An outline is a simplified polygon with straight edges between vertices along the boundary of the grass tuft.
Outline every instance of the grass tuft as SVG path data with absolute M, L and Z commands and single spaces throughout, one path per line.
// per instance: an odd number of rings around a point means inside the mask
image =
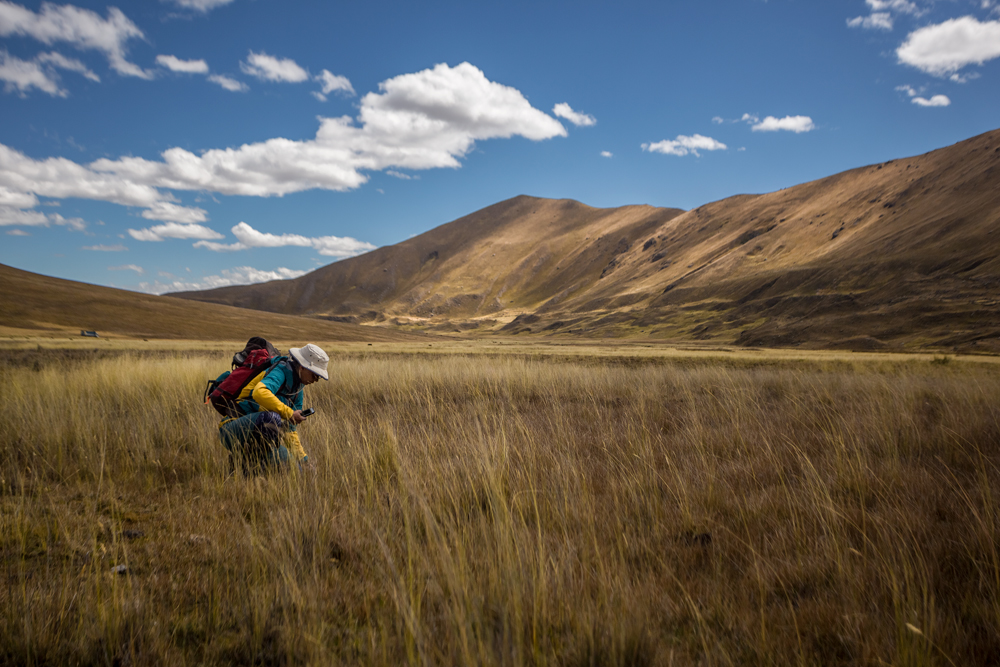
M 869 357 L 856 360 L 712 361 L 683 355 L 633 357 L 626 363 L 612 355 L 371 353 L 333 355 L 330 382 L 310 387 L 307 400 L 318 411 L 300 431 L 316 471 L 246 480 L 228 477 L 213 412 L 198 402 L 204 381 L 227 363 L 224 355 L 112 353 L 34 368 L 35 350 L 6 351 L 0 377 L 8 395 L 0 426 L 0 662 L 7 664 L 482 664 L 486 665 L 985 664 L 1000 662 L 1000 493 L 1000 378 L 990 363 Z

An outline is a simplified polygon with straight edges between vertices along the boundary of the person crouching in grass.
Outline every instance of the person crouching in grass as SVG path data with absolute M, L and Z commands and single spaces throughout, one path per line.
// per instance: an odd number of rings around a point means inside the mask
M 280 357 L 266 370 L 249 382 L 236 400 L 242 417 L 223 419 L 219 427 L 220 440 L 229 452 L 229 473 L 234 474 L 237 460 L 245 477 L 250 477 L 276 470 L 287 468 L 292 456 L 301 467 L 311 465 L 297 433 L 297 426 L 307 419 L 302 414 L 304 387 L 320 379 L 329 380 L 327 368 L 329 357 L 321 348 L 311 343 L 299 348 L 290 348 L 288 356 Z

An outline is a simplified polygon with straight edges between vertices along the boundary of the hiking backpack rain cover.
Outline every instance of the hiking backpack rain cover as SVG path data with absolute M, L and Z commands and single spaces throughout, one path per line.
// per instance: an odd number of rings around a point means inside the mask
M 271 344 L 261 337 L 252 337 L 244 349 L 234 355 L 232 365 L 233 369 L 224 373 L 214 380 L 209 381 L 205 391 L 205 403 L 209 403 L 224 417 L 238 418 L 243 414 L 236 401 L 242 391 L 251 380 L 271 366 L 274 358 L 279 357 L 279 353 Z

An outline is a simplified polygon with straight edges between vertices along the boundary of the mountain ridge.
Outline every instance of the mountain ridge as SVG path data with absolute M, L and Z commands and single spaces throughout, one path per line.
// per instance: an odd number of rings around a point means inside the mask
M 808 347 L 943 347 L 1000 350 L 1000 308 L 995 297 L 1000 275 L 1000 130 L 994 130 L 942 149 L 853 169 L 770 193 L 737 195 L 686 211 L 641 205 L 599 210 L 571 200 L 550 200 L 521 196 L 489 206 L 403 242 L 331 264 L 293 280 L 173 295 L 178 297 L 355 322 L 450 333 L 573 335 L 707 340 L 748 345 L 804 345 Z
M 428 337 L 383 329 L 245 309 L 134 292 L 41 275 L 0 264 L 0 324 L 6 335 L 32 333 L 44 336 L 68 335 L 77 336 L 80 330 L 94 330 L 105 336 L 202 340 L 225 340 L 242 341 L 256 334 L 275 341 L 369 342 L 422 341 Z

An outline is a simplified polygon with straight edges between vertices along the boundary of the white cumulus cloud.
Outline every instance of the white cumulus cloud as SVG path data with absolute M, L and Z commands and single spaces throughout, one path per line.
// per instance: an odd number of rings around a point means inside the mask
M 798 116 L 787 116 L 781 119 L 771 116 L 767 116 L 761 121 L 757 122 L 751 127 L 752 131 L 761 131 L 765 132 L 776 131 L 790 131 L 796 133 L 801 133 L 813 130 L 815 126 L 811 118 L 807 116 L 796 115 Z
M 209 70 L 207 63 L 203 59 L 191 60 L 184 60 L 172 55 L 165 55 L 161 54 L 156 57 L 157 64 L 174 72 L 202 74 L 207 74 Z
M 208 241 L 200 241 L 194 244 L 195 247 L 201 247 L 218 252 L 228 252 L 246 250 L 252 248 L 269 248 L 290 246 L 309 247 L 318 251 L 320 255 L 342 258 L 350 257 L 374 250 L 377 246 L 348 237 L 325 236 L 321 237 L 310 237 L 294 234 L 285 234 L 277 235 L 258 231 L 244 222 L 240 222 L 230 230 L 237 239 L 237 243 L 225 244 Z
M 46 214 L 33 210 L 26 210 L 22 208 L 0 204 L 0 226 L 40 226 L 47 227 L 53 224 L 66 227 L 74 231 L 83 231 L 86 227 L 86 223 L 80 218 L 66 218 L 58 214 Z
M 148 209 L 142 212 L 142 217 L 147 219 L 181 223 L 185 224 L 205 222 L 208 219 L 207 212 L 203 209 L 196 207 L 186 207 L 175 204 L 171 202 L 162 201 L 153 203 Z
M 912 102 L 914 104 L 925 107 L 945 107 L 951 104 L 950 98 L 942 94 L 937 94 L 928 99 L 921 97 L 913 97 Z
M 596 124 L 596 119 L 592 116 L 587 114 L 574 111 L 568 103 L 559 103 L 554 106 L 553 111 L 554 115 L 565 119 L 577 126 L 592 126 Z
M 34 210 L 24 210 L 16 207 L 0 205 L 0 226 L 49 226 L 49 218 L 44 214 Z
M 522 136 L 536 141 L 567 134 L 557 120 L 532 107 L 518 90 L 490 81 L 474 66 L 464 63 L 453 68 L 443 64 L 414 74 L 401 75 L 380 84 L 380 92 L 363 96 L 357 126 L 350 117 L 322 118 L 314 140 L 296 141 L 279 138 L 233 148 L 208 150 L 198 155 L 179 147 L 165 150 L 162 162 L 130 157 L 97 160 L 89 166 L 93 172 L 153 188 L 212 191 L 227 195 L 274 196 L 311 189 L 346 190 L 356 188 L 368 180 L 362 171 L 378 171 L 394 167 L 409 169 L 455 168 L 477 140 Z
M 245 73 L 265 81 L 298 83 L 309 79 L 309 73 L 292 60 L 274 57 L 263 52 L 258 53 L 250 52 L 246 61 L 240 63 L 241 70 Z
M 112 68 L 122 75 L 149 79 L 152 75 L 127 60 L 127 42 L 132 39 L 142 39 L 144 34 L 123 12 L 115 7 L 108 7 L 106 20 L 93 11 L 70 5 L 57 5 L 45 2 L 37 13 L 25 7 L 6 0 L 0 0 L 0 36 L 20 35 L 30 37 L 48 45 L 59 42 L 66 43 L 80 50 L 95 50 L 104 54 Z
M 211 229 L 198 224 L 188 224 L 169 222 L 164 224 L 138 230 L 128 229 L 129 236 L 140 241 L 158 242 L 168 239 L 220 239 L 225 237 Z
M 600 155 L 605 158 L 609 158 L 613 157 L 613 153 L 609 151 L 601 151 Z
M 645 143 L 640 146 L 645 151 L 681 156 L 692 154 L 699 157 L 699 150 L 713 151 L 727 149 L 726 145 L 712 138 L 698 134 L 690 136 L 679 135 L 675 140 L 665 140 L 654 143 Z
M 114 159 L 102 158 L 84 166 L 62 157 L 37 160 L 0 143 L 0 196 L 11 200 L 10 207 L 35 208 L 38 196 L 56 199 L 79 197 L 144 208 L 144 218 L 191 224 L 206 220 L 204 210 L 177 206 L 170 191 L 181 190 L 248 196 L 278 196 L 311 189 L 342 191 L 357 188 L 368 180 L 367 172 L 391 169 L 417 170 L 459 166 L 476 141 L 521 136 L 536 141 L 567 135 L 559 121 L 532 106 L 517 89 L 491 81 L 478 68 L 464 62 L 452 68 L 444 63 L 423 71 L 398 76 L 381 83 L 378 91 L 362 96 L 358 117 L 320 118 L 315 139 L 298 141 L 281 138 L 196 153 L 177 147 L 162 152 L 160 161 L 131 156 Z M 184 230 L 163 226 L 135 232 L 156 238 L 164 238 L 164 233 Z
M 19 192 L 21 197 L 38 195 L 59 199 L 73 197 L 106 201 L 128 206 L 148 207 L 167 198 L 154 187 L 118 177 L 112 174 L 102 173 L 64 158 L 50 158 L 42 160 L 35 160 L 5 145 L 0 144 L 0 192 L 6 192 L 8 198 Z
M 21 192 L 13 190 L 0 186 L 0 207 L 5 206 L 20 208 L 33 208 L 39 205 L 39 201 L 35 195 L 29 192 Z
M 932 75 L 942 77 L 955 74 L 964 67 L 974 64 L 981 65 L 987 61 L 1000 57 L 1000 21 L 981 22 L 970 15 L 930 25 L 911 32 L 904 43 L 895 51 L 900 62 Z

